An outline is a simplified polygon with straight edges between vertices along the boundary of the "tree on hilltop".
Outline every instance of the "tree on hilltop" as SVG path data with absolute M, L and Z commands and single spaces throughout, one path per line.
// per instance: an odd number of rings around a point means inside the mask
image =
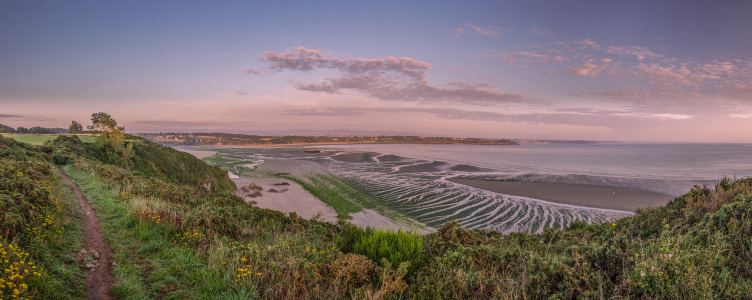
M 93 125 L 87 126 L 87 129 L 93 131 L 100 131 L 105 132 L 103 131 L 113 130 L 117 128 L 117 123 L 110 115 L 102 112 L 92 114 L 91 120 Z
M 71 124 L 68 128 L 70 134 L 74 134 L 79 133 L 83 131 L 83 126 L 78 122 L 74 120 L 73 120 Z
M 102 112 L 92 114 L 92 125 L 86 127 L 87 129 L 102 132 L 98 139 L 99 144 L 106 150 L 111 150 L 117 153 L 121 153 L 124 151 L 123 147 L 125 136 L 125 129 L 121 126 L 117 126 L 117 122 L 110 115 Z M 130 152 L 131 147 L 125 148 L 126 152 Z

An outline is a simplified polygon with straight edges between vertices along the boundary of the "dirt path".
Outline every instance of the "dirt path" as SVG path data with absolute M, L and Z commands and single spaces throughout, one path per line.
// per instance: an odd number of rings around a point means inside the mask
M 70 186 L 84 212 L 84 235 L 83 248 L 79 254 L 79 263 L 87 266 L 89 275 L 86 279 L 87 291 L 90 300 L 103 300 L 114 299 L 110 293 L 114 280 L 111 274 L 112 264 L 112 248 L 104 241 L 104 235 L 100 229 L 100 222 L 96 215 L 94 210 L 85 198 L 79 188 L 60 170 L 60 174 Z

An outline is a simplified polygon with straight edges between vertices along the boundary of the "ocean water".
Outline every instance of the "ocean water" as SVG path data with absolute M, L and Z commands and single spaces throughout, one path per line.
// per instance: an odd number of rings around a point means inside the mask
M 531 198 L 495 193 L 451 182 L 450 178 L 468 178 L 592 185 L 640 189 L 676 196 L 686 193 L 693 185 L 712 184 L 724 177 L 752 177 L 752 144 L 624 144 L 583 145 L 569 144 L 524 144 L 516 146 L 388 144 L 357 144 L 308 147 L 318 149 L 322 153 L 306 153 L 296 148 L 234 148 L 229 156 L 258 163 L 267 158 L 282 158 L 314 161 L 325 165 L 329 171 L 346 179 L 386 205 L 431 226 L 437 227 L 449 221 L 459 221 L 464 227 L 505 232 L 540 232 L 548 228 L 563 228 L 576 219 L 593 223 L 604 223 L 632 215 L 631 212 L 566 205 Z

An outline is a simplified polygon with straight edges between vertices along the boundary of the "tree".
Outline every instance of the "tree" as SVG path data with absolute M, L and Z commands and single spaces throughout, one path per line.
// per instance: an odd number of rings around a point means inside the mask
M 87 125 L 87 129 L 94 131 L 101 131 L 112 130 L 117 128 L 117 123 L 110 115 L 103 112 L 92 114 L 91 122 L 92 120 L 92 125 L 88 126 Z
M 71 124 L 68 128 L 70 134 L 74 134 L 79 133 L 83 131 L 83 126 L 79 123 L 77 121 L 73 120 Z
M 0 125 L 0 133 L 16 133 L 16 130 L 12 127 L 1 124 Z
M 117 126 L 117 123 L 110 115 L 102 112 L 92 114 L 92 125 L 87 127 L 89 130 L 102 132 L 98 139 L 98 140 L 103 147 L 108 148 L 117 152 L 121 152 L 125 136 L 125 128 Z

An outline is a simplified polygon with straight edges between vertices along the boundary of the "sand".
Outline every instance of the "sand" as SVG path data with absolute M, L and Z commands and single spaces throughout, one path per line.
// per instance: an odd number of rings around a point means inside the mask
M 217 153 L 216 151 L 202 150 L 190 150 L 186 149 L 174 148 L 177 150 L 188 153 L 198 158 L 199 159 L 201 159 L 215 155 Z
M 639 208 L 643 208 L 661 206 L 666 204 L 676 197 L 649 191 L 633 189 L 587 185 L 551 183 L 513 182 L 503 182 L 469 179 L 449 179 L 453 182 L 473 187 L 503 194 L 528 197 L 558 203 L 588 207 L 609 209 L 634 212 Z
M 406 224 L 401 224 L 400 222 L 396 222 L 380 214 L 376 211 L 368 209 L 365 209 L 361 212 L 349 214 L 352 218 L 351 223 L 361 227 L 371 227 L 379 229 L 396 231 L 400 230 L 407 231 L 414 231 L 420 234 L 427 234 L 432 232 L 436 232 L 436 229 L 414 220 L 415 225 L 411 226 Z
M 299 216 L 305 219 L 310 219 L 321 212 L 320 220 L 333 223 L 337 222 L 337 213 L 330 207 L 311 194 L 298 184 L 290 180 L 275 178 L 260 178 L 242 177 L 232 179 L 238 187 L 246 186 L 255 183 L 263 188 L 262 196 L 253 198 L 249 197 L 243 197 L 246 202 L 253 201 L 258 202 L 255 206 L 279 211 L 285 213 L 295 212 Z M 277 190 L 287 189 L 287 191 L 279 193 L 268 192 L 270 188 Z M 277 183 L 281 183 L 286 181 L 290 185 L 279 186 L 273 184 Z
M 254 198 L 243 198 L 247 201 L 256 201 L 258 207 L 267 208 L 287 213 L 294 211 L 304 218 L 309 219 L 318 213 L 322 211 L 322 220 L 333 223 L 337 221 L 337 213 L 329 206 L 311 194 L 296 183 L 285 179 L 263 178 L 252 178 L 242 177 L 233 180 L 239 188 L 254 183 L 264 188 L 263 196 Z M 270 173 L 287 173 L 294 176 L 302 176 L 314 174 L 331 174 L 323 165 L 314 162 L 297 160 L 275 159 L 268 159 L 258 166 L 258 171 Z M 362 227 L 371 227 L 396 230 L 401 229 L 410 231 L 414 227 L 395 222 L 373 210 L 365 209 L 360 212 L 349 214 L 353 219 L 349 221 L 354 225 Z M 424 229 L 414 228 L 423 234 L 436 230 L 414 220 L 415 224 L 424 225 Z M 289 192 L 279 193 L 267 193 L 269 186 L 278 190 L 288 188 Z M 289 182 L 290 186 L 273 186 L 278 182 Z
M 264 171 L 274 173 L 288 173 L 292 175 L 323 174 L 328 174 L 329 172 L 326 167 L 318 163 L 299 160 L 275 159 L 266 159 L 262 164 L 258 165 L 258 171 Z

